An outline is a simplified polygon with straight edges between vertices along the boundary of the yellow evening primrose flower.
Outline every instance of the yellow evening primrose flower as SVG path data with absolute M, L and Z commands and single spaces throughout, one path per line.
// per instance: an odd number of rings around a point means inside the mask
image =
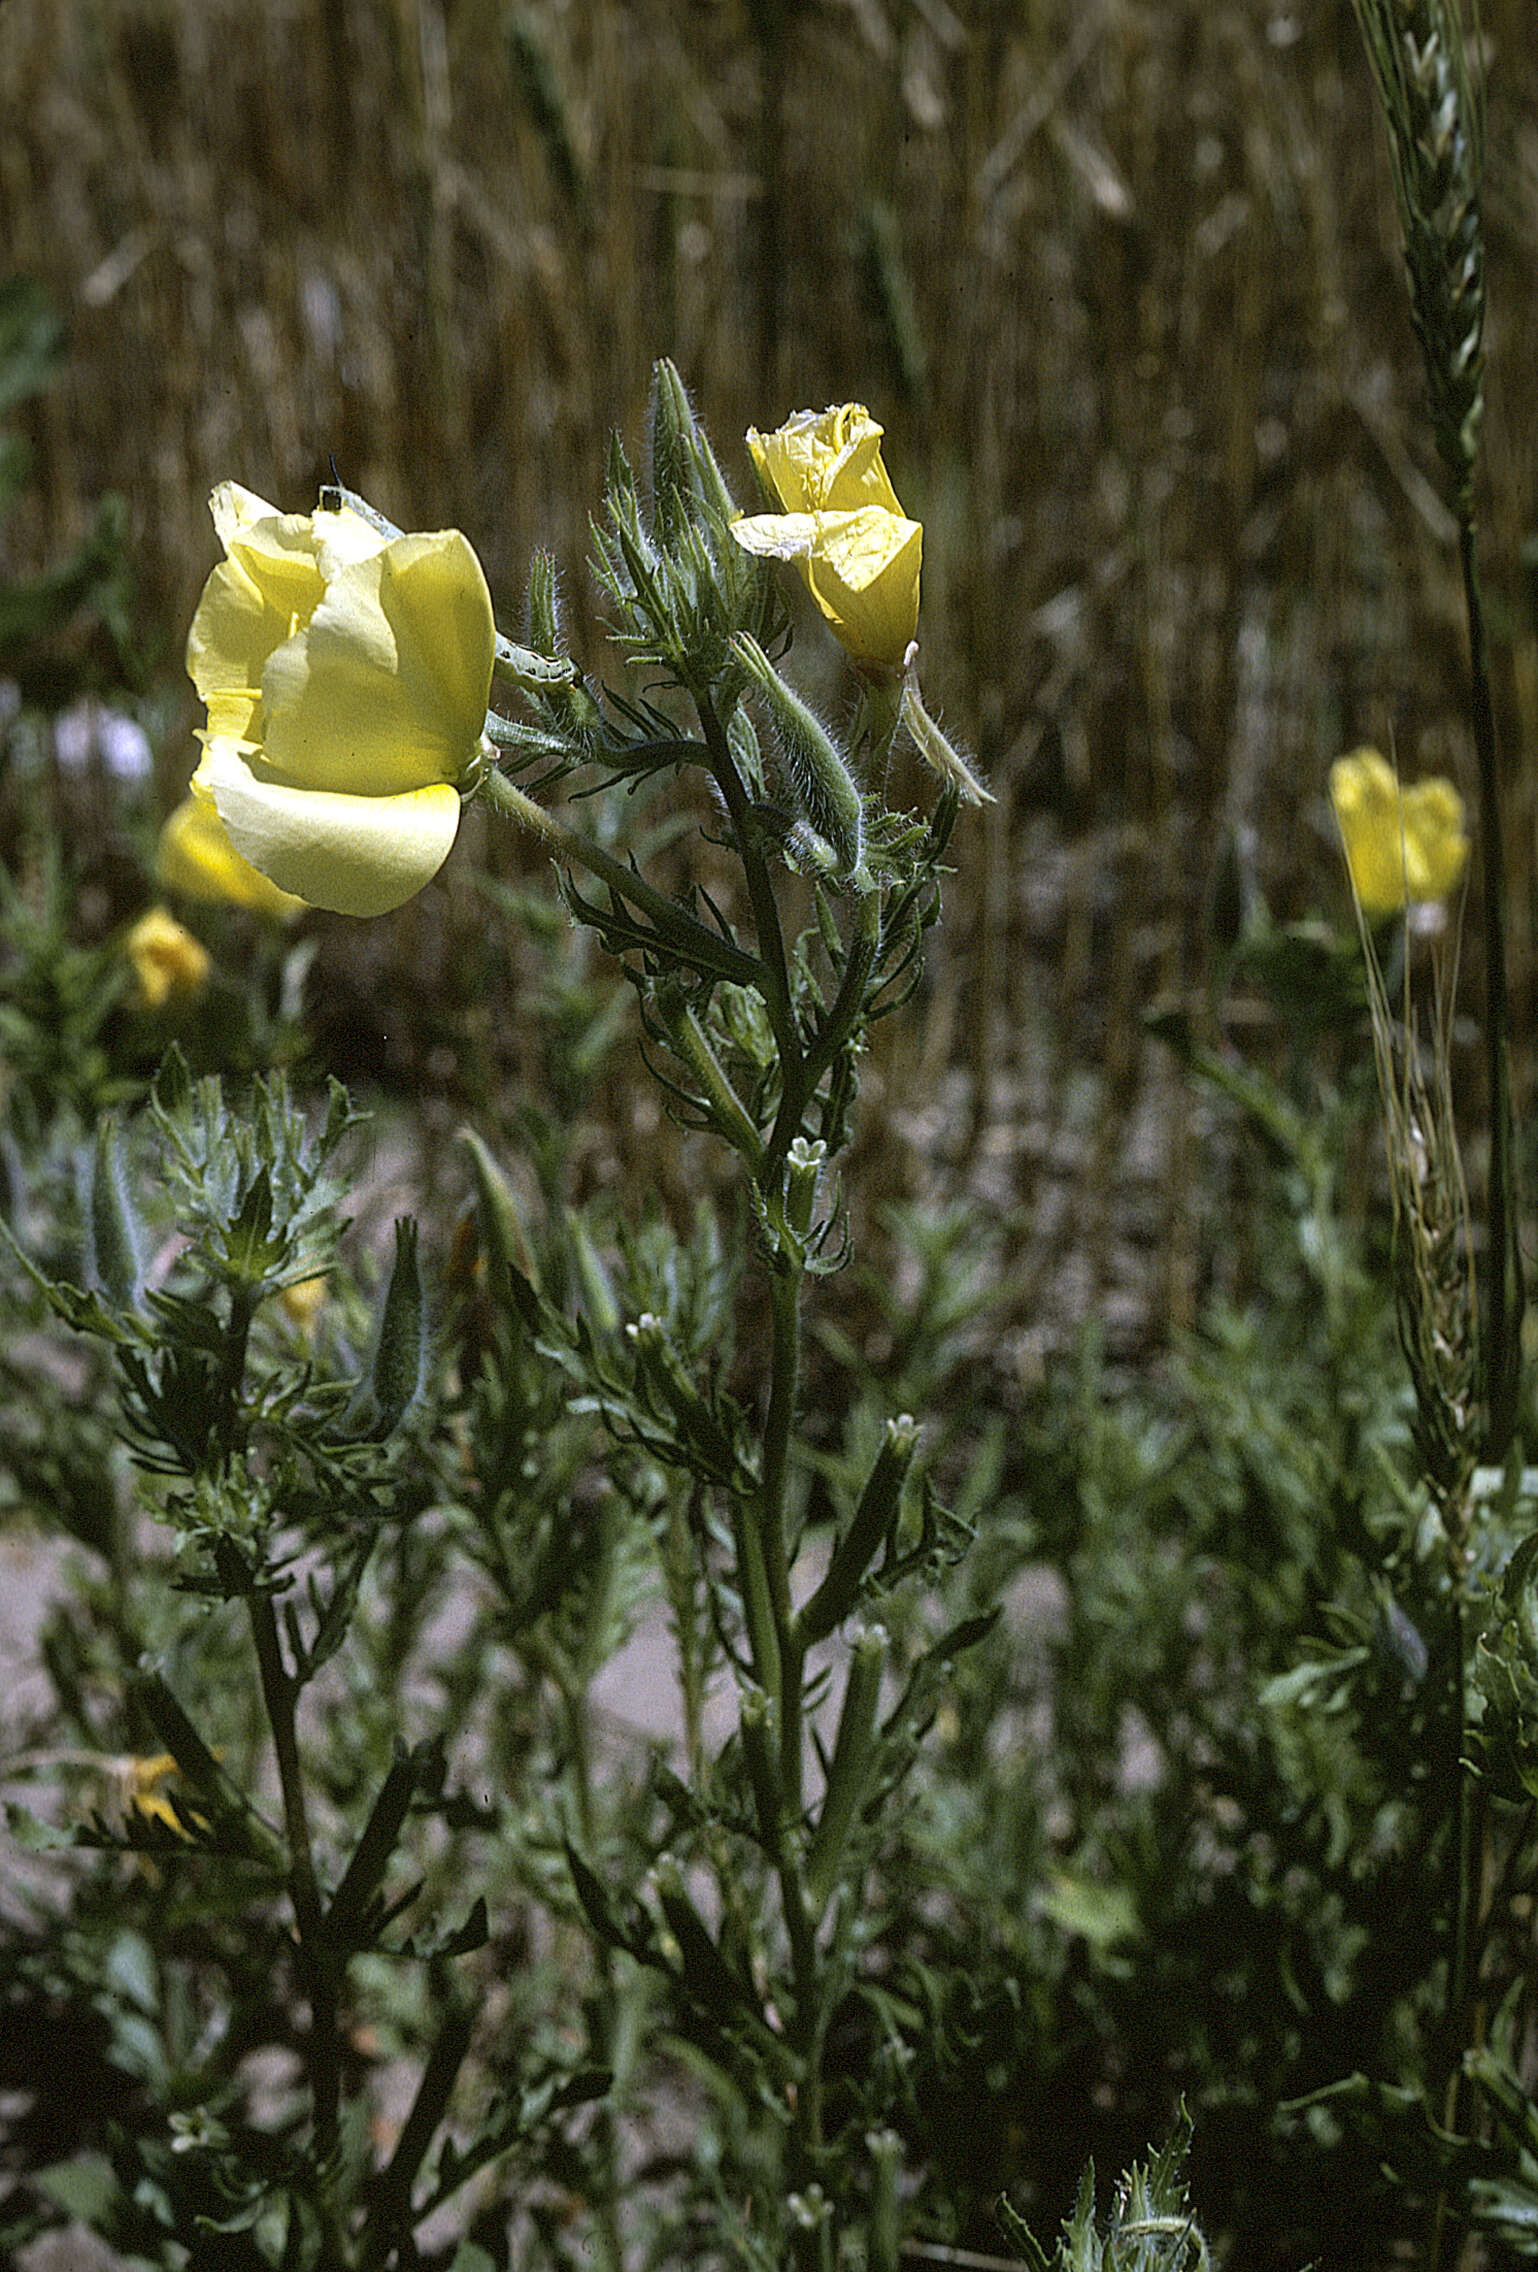
M 1438 775 L 1402 789 L 1392 768 L 1378 751 L 1364 746 L 1337 760 L 1330 771 L 1330 792 L 1356 899 L 1367 918 L 1376 920 L 1401 910 L 1406 904 L 1442 900 L 1461 882 L 1469 854 L 1462 797 L 1450 781 Z
M 747 433 L 748 446 L 763 485 L 782 510 L 736 519 L 732 534 L 750 552 L 795 563 L 821 612 L 855 662 L 868 668 L 900 670 L 917 628 L 923 526 L 905 518 L 879 453 L 883 430 L 860 404 L 843 404 L 820 412 L 800 411 L 773 434 Z
M 277 886 L 236 852 L 210 795 L 190 792 L 168 817 L 161 830 L 155 865 L 156 878 L 162 887 L 202 902 L 232 904 L 284 922 L 301 915 L 307 902 Z
M 387 913 L 426 886 L 445 859 L 457 832 L 461 787 L 480 756 L 495 646 L 492 606 L 480 563 L 459 530 L 387 536 L 349 508 L 283 515 L 237 483 L 216 489 L 210 507 L 227 556 L 207 580 L 189 635 L 187 666 L 209 715 L 193 791 L 210 799 L 235 851 L 279 888 L 313 905 L 356 916 Z
M 163 907 L 154 906 L 138 919 L 126 934 L 123 947 L 135 972 L 140 1006 L 155 1012 L 174 1000 L 194 999 L 207 983 L 211 959 L 202 944 Z

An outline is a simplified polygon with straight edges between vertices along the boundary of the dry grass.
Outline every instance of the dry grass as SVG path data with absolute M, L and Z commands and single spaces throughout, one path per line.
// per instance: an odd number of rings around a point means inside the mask
M 13 567 L 42 562 L 81 535 L 100 490 L 126 494 L 149 613 L 175 647 L 211 554 L 206 491 L 231 473 L 286 503 L 304 503 L 336 457 L 346 477 L 402 522 L 466 527 L 511 615 L 531 547 L 558 552 L 578 615 L 588 604 L 579 565 L 609 426 L 637 429 L 652 357 L 672 353 L 720 441 L 798 405 L 858 395 L 884 420 L 900 493 L 926 521 L 927 686 L 978 752 L 1002 801 L 965 843 L 929 1030 L 884 1068 L 890 1094 L 962 1097 L 948 1140 L 974 1147 L 1026 1228 L 1023 1284 L 1045 1285 L 1071 1252 L 1086 1295 L 1147 1283 L 1147 1250 L 1160 1256 L 1155 1309 L 1179 1313 L 1210 1266 L 1183 1094 L 1139 1024 L 1155 995 L 1202 998 L 1211 878 L 1228 845 L 1284 915 L 1345 898 L 1321 793 L 1329 758 L 1357 740 L 1395 741 L 1405 770 L 1469 771 L 1457 723 L 1461 636 L 1456 560 L 1423 405 L 1380 134 L 1350 0 L 932 0 L 787 3 L 779 48 L 760 47 L 741 0 L 5 0 L 0 10 L 0 243 L 52 288 L 71 328 L 69 373 L 33 416 L 38 503 L 5 532 Z M 1508 763 L 1538 735 L 1538 666 L 1516 558 L 1538 511 L 1538 63 L 1529 0 L 1487 0 L 1490 319 L 1484 522 L 1490 590 L 1508 601 L 1495 663 Z M 1517 1029 L 1532 995 L 1536 805 L 1524 782 L 1512 820 Z M 1076 1137 L 1074 1067 L 1098 1080 L 1089 1150 Z M 1135 1247 L 1105 1193 L 1144 1181 Z M 412 970 L 428 917 L 403 921 L 399 969 Z M 928 1118 L 912 1134 L 927 1155 L 947 1134 Z M 1072 1205 L 1052 1169 L 1071 1154 Z

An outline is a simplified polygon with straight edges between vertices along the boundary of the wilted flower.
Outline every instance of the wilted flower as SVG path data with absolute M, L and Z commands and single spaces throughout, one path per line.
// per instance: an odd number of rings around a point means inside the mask
M 843 404 L 819 413 L 800 411 L 773 434 L 747 433 L 748 446 L 765 489 L 782 510 L 740 518 L 732 524 L 737 541 L 754 554 L 795 562 L 830 627 L 857 663 L 872 668 L 900 670 L 917 628 L 923 527 L 904 516 L 880 456 L 882 430 L 862 404 Z
M 211 960 L 203 945 L 164 908 L 156 905 L 139 918 L 127 933 L 123 946 L 136 974 L 140 1006 L 157 1011 L 173 1000 L 194 998 L 206 986 Z
M 168 817 L 162 828 L 156 855 L 156 878 L 163 887 L 203 902 L 230 904 L 286 921 L 302 912 L 307 902 L 282 890 L 236 852 L 210 795 L 200 790 L 189 793 Z
M 381 914 L 403 903 L 433 877 L 454 842 L 461 788 L 480 755 L 495 646 L 493 614 L 484 576 L 468 540 L 457 530 L 387 537 L 351 508 L 281 515 L 246 489 L 227 482 L 215 490 L 210 507 L 228 558 L 208 578 L 189 636 L 187 666 L 209 713 L 194 789 L 211 798 L 235 851 L 283 890 L 317 906 L 355 915 Z
M 177 1761 L 170 1752 L 151 1756 L 129 1755 L 118 1762 L 119 1796 L 123 1815 L 131 1821 L 133 1817 L 162 1826 L 186 1841 L 192 1838 L 189 1822 L 202 1830 L 207 1828 L 206 1818 L 190 1808 L 180 1813 L 163 1786 L 181 1782 Z
M 1413 903 L 1441 900 L 1451 893 L 1462 879 L 1469 852 L 1462 798 L 1449 780 L 1436 775 L 1403 790 L 1392 768 L 1377 750 L 1362 747 L 1337 760 L 1330 771 L 1330 792 L 1356 899 L 1369 919 L 1385 917 Z

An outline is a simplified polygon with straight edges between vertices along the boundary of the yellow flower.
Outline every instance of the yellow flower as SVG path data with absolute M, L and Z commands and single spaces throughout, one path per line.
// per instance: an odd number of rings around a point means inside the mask
M 156 859 L 156 878 L 163 887 L 202 902 L 233 904 L 286 922 L 301 913 L 306 904 L 301 898 L 282 890 L 236 852 L 211 797 L 202 790 L 189 793 L 168 817 L 161 830 Z
M 1397 912 L 1409 902 L 1437 901 L 1448 896 L 1461 881 L 1469 854 L 1462 798 L 1451 782 L 1437 775 L 1402 790 L 1393 769 L 1377 751 L 1364 746 L 1337 760 L 1331 769 L 1330 792 L 1356 898 L 1364 914 L 1372 920 Z
M 188 638 L 187 666 L 209 715 L 193 790 L 210 798 L 236 852 L 278 887 L 314 905 L 357 916 L 383 913 L 403 903 L 436 875 L 457 834 L 461 786 L 480 754 L 496 639 L 490 597 L 475 553 L 459 530 L 386 537 L 351 509 L 285 516 L 237 484 L 224 483 L 210 502 L 226 558 L 207 580 Z
M 782 511 L 740 518 L 732 524 L 736 539 L 753 554 L 795 562 L 825 619 L 857 664 L 876 669 L 900 669 L 917 628 L 923 526 L 904 517 L 880 455 L 882 430 L 862 404 L 843 404 L 818 413 L 802 411 L 771 435 L 749 432 L 747 442 L 762 483 Z
M 157 905 L 146 912 L 130 929 L 123 944 L 136 976 L 140 1006 L 155 1012 L 173 1000 L 193 998 L 202 991 L 210 971 L 210 958 L 204 946 L 164 908 Z

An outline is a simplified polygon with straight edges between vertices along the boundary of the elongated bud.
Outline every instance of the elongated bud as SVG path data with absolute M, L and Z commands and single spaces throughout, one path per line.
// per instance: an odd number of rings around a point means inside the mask
M 864 811 L 862 794 L 851 769 L 814 713 L 779 675 L 755 639 L 743 632 L 733 639 L 733 650 L 769 707 L 790 787 L 812 827 L 834 850 L 838 877 L 863 890 L 871 888 L 872 879 L 864 865 Z
M 610 1275 L 595 1246 L 584 1217 L 577 1210 L 567 1210 L 566 1225 L 579 1305 L 590 1327 L 601 1337 L 612 1335 L 620 1327 L 622 1314 Z
M 575 662 L 563 650 L 555 559 L 549 552 L 535 552 L 530 566 L 528 607 L 529 647 L 519 648 L 499 635 L 495 668 L 499 675 L 509 678 L 539 707 L 555 717 L 562 729 L 584 746 L 593 746 L 602 736 L 602 719 L 598 704 Z
M 660 1858 L 653 1876 L 659 1905 L 678 1951 L 686 1983 L 692 1992 L 712 2009 L 723 2014 L 752 2001 L 745 1982 L 727 1961 L 688 1893 L 681 1871 L 671 1855 Z
M 863 1574 L 890 1537 L 899 1516 L 903 1491 L 921 1439 L 918 1424 L 910 1414 L 900 1414 L 887 1421 L 883 1445 L 871 1470 L 846 1533 L 837 1546 L 823 1580 L 805 1604 L 797 1620 L 799 1638 L 805 1647 L 826 1637 L 853 1608 Z
M 665 542 L 675 542 L 680 518 L 685 509 L 683 501 L 694 485 L 687 441 L 694 427 L 693 414 L 677 370 L 670 360 L 664 359 L 655 365 L 651 405 L 651 482 L 654 523 Z
M 89 1184 L 85 1194 L 86 1259 L 88 1276 L 118 1310 L 132 1310 L 137 1304 L 143 1288 L 145 1229 L 129 1194 L 121 1151 L 120 1128 L 112 1116 L 98 1125 Z
M 814 1914 L 820 1914 L 832 1893 L 849 1832 L 869 1791 L 870 1773 L 876 1747 L 876 1718 L 889 1644 L 885 1629 L 874 1625 L 859 1634 L 854 1643 L 822 1808 L 808 1858 L 807 1883 Z
M 665 357 L 655 365 L 652 430 L 654 496 L 659 503 L 664 474 L 676 489 L 689 492 L 720 522 L 728 525 L 738 510 L 703 427 L 696 417 L 676 367 Z
M 718 1132 L 756 1169 L 762 1158 L 764 1145 L 695 1013 L 678 988 L 665 981 L 658 984 L 650 998 L 650 1006 L 677 1057 L 693 1076 L 700 1102 L 709 1113 Z
M 625 1329 L 635 1351 L 638 1384 L 659 1419 L 671 1419 L 677 1426 L 694 1458 L 716 1482 L 729 1487 L 741 1487 L 743 1477 L 737 1450 L 707 1400 L 693 1382 L 668 1334 L 664 1321 L 653 1312 L 645 1312 Z
M 954 787 L 965 801 L 976 805 L 997 801 L 926 709 L 912 664 L 905 672 L 898 714 L 899 723 L 906 728 L 923 760 L 945 782 Z
M 527 1240 L 521 1209 L 511 1183 L 478 1134 L 467 1126 L 457 1131 L 456 1140 L 470 1162 L 476 1183 L 481 1241 L 497 1284 L 510 1283 L 515 1302 L 526 1323 L 537 1322 L 540 1272 Z
M 742 1692 L 739 1721 L 743 1751 L 761 1834 L 771 1853 L 778 1847 L 783 1809 L 783 1793 L 778 1757 L 778 1716 L 771 1696 L 754 1686 Z
M 419 1265 L 417 1227 L 411 1218 L 396 1221 L 396 1257 L 379 1319 L 370 1374 L 371 1407 L 369 1411 L 370 1433 L 382 1436 L 394 1432 L 421 1395 L 426 1382 L 430 1347 L 424 1289 Z
M 809 1141 L 799 1136 L 793 1140 L 786 1160 L 786 1211 L 791 1227 L 799 1237 L 805 1237 L 810 1228 L 820 1182 L 827 1156 L 827 1145 L 820 1140 Z
M 888 2127 L 867 2135 L 866 2142 L 872 2165 L 869 2272 L 899 2272 L 901 2248 L 900 2181 L 902 2144 L 899 2134 Z

